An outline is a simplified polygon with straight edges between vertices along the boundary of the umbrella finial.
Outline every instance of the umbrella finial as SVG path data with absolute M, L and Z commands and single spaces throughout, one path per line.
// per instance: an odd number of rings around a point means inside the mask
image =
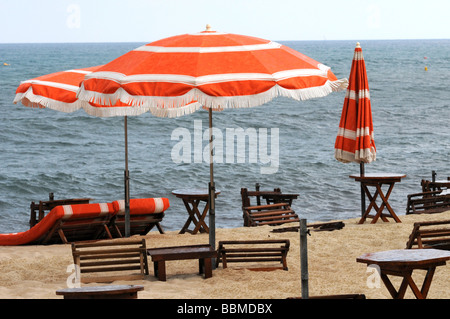
M 360 44 L 358 41 L 356 44 L 356 48 L 361 48 Z
M 211 31 L 211 25 L 209 24 L 206 25 L 206 30 L 204 31 Z

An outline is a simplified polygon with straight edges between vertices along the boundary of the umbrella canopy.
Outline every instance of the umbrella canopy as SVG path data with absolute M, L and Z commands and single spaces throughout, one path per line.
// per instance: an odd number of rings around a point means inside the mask
M 347 89 L 335 145 L 335 158 L 339 161 L 346 163 L 352 162 L 363 163 L 370 163 L 376 159 L 376 150 L 374 138 L 372 115 L 369 88 L 365 64 L 361 46 L 357 43 L 354 54 L 349 80 L 349 84 Z
M 215 191 L 212 158 L 212 109 L 251 107 L 264 104 L 276 97 L 283 96 L 301 100 L 325 96 L 332 92 L 347 88 L 347 79 L 338 80 L 328 67 L 286 46 L 267 40 L 248 36 L 212 31 L 208 24 L 206 31 L 198 33 L 178 35 L 153 42 L 135 49 L 112 61 L 86 76 L 77 95 L 79 99 L 105 106 L 113 105 L 119 100 L 136 107 L 148 109 L 155 115 L 163 117 L 176 117 L 194 112 L 202 107 L 209 109 L 210 131 L 210 243 L 215 248 L 215 228 L 214 224 L 215 206 Z
M 271 41 L 253 37 L 212 31 L 208 28 L 204 32 L 175 36 L 153 42 L 135 49 L 105 65 L 87 76 L 81 86 L 78 97 L 83 100 L 105 105 L 112 105 L 118 100 L 140 107 L 147 107 L 161 116 L 178 116 L 196 111 L 200 105 L 196 104 L 184 107 L 192 101 L 197 101 L 206 108 L 218 108 L 249 107 L 261 105 L 281 95 L 299 100 L 325 96 L 333 91 L 337 91 L 347 86 L 347 80 L 338 80 L 328 67 L 286 46 Z

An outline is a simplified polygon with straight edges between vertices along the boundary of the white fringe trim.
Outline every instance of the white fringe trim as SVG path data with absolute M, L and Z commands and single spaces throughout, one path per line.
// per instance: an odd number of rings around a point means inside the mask
M 177 117 L 193 113 L 202 107 L 220 110 L 230 108 L 242 108 L 259 106 L 268 102 L 277 97 L 288 97 L 297 100 L 306 100 L 314 98 L 323 97 L 333 92 L 344 90 L 348 87 L 348 79 L 343 79 L 335 81 L 327 81 L 324 86 L 294 90 L 288 90 L 277 85 L 265 92 L 259 94 L 246 96 L 214 97 L 206 94 L 195 88 L 182 96 L 175 97 L 133 96 L 120 87 L 114 94 L 104 94 L 85 90 L 82 84 L 78 94 L 78 99 L 102 105 L 109 105 L 119 100 L 127 104 L 132 104 L 134 108 L 129 107 L 124 109 L 137 109 L 141 108 L 142 113 L 148 110 L 154 115 L 158 117 Z M 117 115 L 124 115 L 117 108 Z M 113 106 L 111 112 L 115 112 Z
M 354 153 L 348 152 L 341 149 L 335 149 L 335 159 L 343 163 L 347 163 L 354 162 L 359 163 L 363 162 L 365 163 L 369 163 L 376 160 L 376 151 L 373 147 L 367 149 L 361 150 Z

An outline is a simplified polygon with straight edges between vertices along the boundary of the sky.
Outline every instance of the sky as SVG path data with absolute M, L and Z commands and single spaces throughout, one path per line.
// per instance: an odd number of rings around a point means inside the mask
M 303 40 L 361 40 L 384 39 L 450 39 L 449 0 L 307 0 L 157 0 L 0 0 L 0 43 L 46 43 L 79 42 L 149 42 L 175 35 L 203 31 L 208 23 L 213 30 L 259 37 L 276 41 Z

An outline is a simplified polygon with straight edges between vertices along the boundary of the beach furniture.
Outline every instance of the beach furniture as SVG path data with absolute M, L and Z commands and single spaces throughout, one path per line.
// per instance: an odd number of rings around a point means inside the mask
M 139 285 L 105 285 L 101 286 L 94 286 L 75 288 L 70 288 L 58 290 L 56 291 L 56 295 L 60 295 L 64 296 L 64 299 L 137 299 L 137 295 L 138 291 L 144 290 L 144 287 Z
M 437 266 L 446 266 L 446 261 L 450 259 L 450 252 L 436 249 L 405 249 L 403 250 L 397 250 L 383 251 L 372 253 L 368 253 L 361 256 L 356 259 L 357 262 L 364 263 L 371 266 L 378 266 L 380 275 L 383 282 L 391 295 L 395 299 L 403 299 L 405 295 L 406 290 L 409 286 L 417 299 L 426 299 Z M 426 274 L 421 289 L 417 286 L 412 276 L 413 270 L 425 270 Z M 402 281 L 398 291 L 395 287 L 387 275 L 401 277 Z
M 221 261 L 224 269 L 228 267 L 228 263 L 252 263 L 253 265 L 248 269 L 255 270 L 259 270 L 264 271 L 278 269 L 288 270 L 287 261 L 286 259 L 290 244 L 289 240 L 246 240 L 242 241 L 219 241 L 218 256 L 216 263 L 217 267 Z M 259 263 L 275 263 L 275 265 L 260 267 Z
M 144 235 L 151 231 L 155 226 L 162 235 L 164 231 L 160 223 L 161 223 L 165 215 L 165 211 L 170 207 L 169 199 L 165 198 L 142 198 L 140 199 L 130 199 L 130 236 L 137 235 Z M 122 200 L 112 202 L 114 209 L 117 213 L 113 216 L 109 226 L 112 235 L 116 237 L 123 237 L 125 226 L 125 201 Z
M 442 190 L 438 189 L 440 190 L 430 191 L 428 190 L 424 192 L 409 194 L 407 197 L 406 214 L 420 214 L 424 213 L 428 214 L 433 213 L 438 213 L 450 210 L 450 193 L 444 194 L 442 196 Z
M 188 232 L 192 234 L 203 233 L 209 233 L 209 228 L 205 221 L 206 216 L 210 210 L 209 195 L 209 189 L 195 189 L 187 188 L 185 189 L 181 189 L 173 190 L 172 194 L 179 198 L 181 198 L 185 206 L 186 210 L 188 214 L 188 217 L 184 225 L 178 234 L 182 234 Z M 202 212 L 200 212 L 199 206 L 201 202 L 205 202 Z M 215 198 L 220 194 L 220 190 L 215 190 Z M 194 229 L 189 229 L 190 223 L 193 223 Z
M 108 228 L 111 218 L 115 213 L 112 203 L 93 203 L 91 204 L 83 204 L 58 206 L 54 208 L 38 223 L 30 229 L 23 232 L 7 234 L 0 234 L 0 245 L 48 244 L 52 244 L 67 243 L 77 241 L 90 240 L 104 238 L 112 238 Z
M 402 174 L 371 173 L 367 174 L 350 175 L 349 177 L 352 178 L 361 183 L 361 185 L 370 202 L 367 208 L 358 223 L 363 224 L 367 218 L 372 218 L 372 224 L 377 222 L 380 217 L 385 222 L 389 222 L 388 218 L 393 218 L 397 223 L 402 222 L 395 213 L 388 200 L 394 187 L 395 183 L 400 182 L 402 178 L 406 177 L 406 175 Z M 387 191 L 383 193 L 383 186 L 387 185 L 388 187 Z M 381 200 L 381 205 L 378 206 L 377 202 L 378 196 Z M 373 195 L 368 188 L 373 186 L 374 190 Z M 370 215 L 372 208 L 375 210 L 375 215 Z M 385 207 L 387 209 L 387 213 L 383 213 Z
M 44 218 L 47 213 L 57 206 L 65 205 L 88 204 L 91 199 L 89 198 L 84 198 L 64 199 L 54 200 L 53 193 L 49 193 L 49 201 L 40 201 L 37 203 L 31 201 L 30 208 L 30 228 L 31 228 Z
M 138 240 L 104 240 L 93 242 L 86 242 L 72 243 L 72 252 L 74 263 L 76 266 L 76 275 L 80 283 L 103 282 L 111 282 L 117 280 L 127 280 L 144 279 L 144 276 L 149 274 L 145 238 Z
M 308 299 L 356 299 L 366 299 L 366 296 L 363 294 L 340 294 L 338 295 L 327 295 L 313 296 L 309 296 Z M 302 299 L 302 297 L 292 297 L 290 298 L 286 298 L 289 299 Z
M 295 222 L 299 222 L 299 217 L 291 208 L 292 200 L 298 197 L 298 194 L 283 194 L 279 188 L 274 189 L 274 191 L 250 191 L 246 188 L 241 188 L 241 194 L 244 225 L 248 227 L 252 226 L 269 225 L 278 225 Z M 256 205 L 252 205 L 250 198 L 255 196 L 256 200 Z M 261 198 L 266 199 L 266 204 L 261 204 Z
M 328 231 L 339 230 L 346 226 L 345 225 L 344 222 L 340 221 L 332 221 L 330 222 L 318 223 L 308 224 L 307 227 L 314 231 Z M 299 232 L 300 228 L 300 226 L 293 226 L 291 227 L 274 228 L 271 232 L 277 233 L 288 232 Z
M 212 260 L 210 259 L 217 257 L 217 251 L 210 245 L 193 245 L 189 246 L 178 246 L 147 249 L 147 254 L 151 257 L 154 264 L 154 275 L 161 281 L 166 281 L 166 261 L 176 260 L 199 259 L 199 274 L 204 274 L 205 279 L 212 277 Z
M 442 220 L 440 221 L 430 221 L 418 222 L 414 223 L 414 226 L 412 232 L 406 245 L 406 249 L 419 248 L 432 248 L 439 249 L 450 250 L 450 220 Z

